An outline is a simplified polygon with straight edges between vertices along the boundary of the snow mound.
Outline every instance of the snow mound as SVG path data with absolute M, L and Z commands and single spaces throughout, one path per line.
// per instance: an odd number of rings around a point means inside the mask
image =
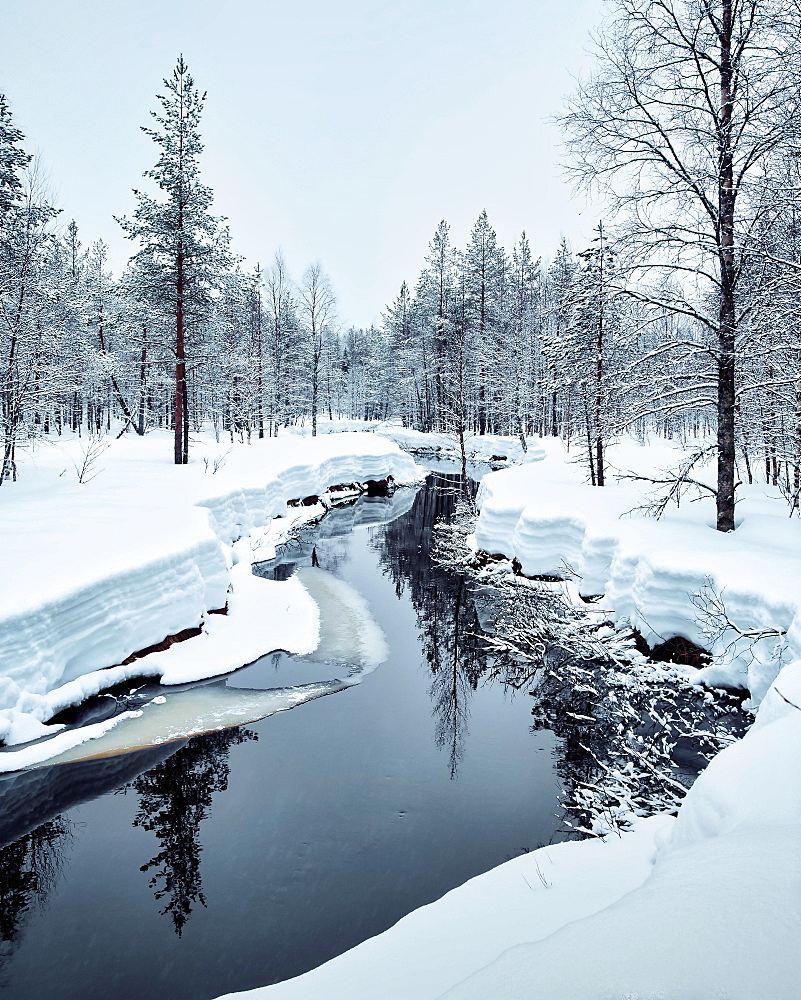
M 457 1000 L 502 996 L 507 1000 L 589 1000 L 604 997 L 668 997 L 680 1000 L 701 997 L 724 997 L 728 1000 L 789 1000 L 798 996 L 797 948 L 801 929 L 801 708 L 801 661 L 786 667 L 765 697 L 754 727 L 743 739 L 718 755 L 689 791 L 674 826 L 658 848 L 653 869 L 642 885 L 609 907 L 588 918 L 572 922 L 550 938 L 508 950 L 496 962 L 443 996 Z

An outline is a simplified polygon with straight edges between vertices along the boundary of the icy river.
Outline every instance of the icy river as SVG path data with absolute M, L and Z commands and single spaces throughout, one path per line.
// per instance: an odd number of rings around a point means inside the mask
M 419 491 L 400 490 L 391 498 L 363 498 L 353 507 L 334 511 L 259 572 L 283 580 L 299 567 L 315 567 L 344 581 L 361 594 L 387 641 L 389 657 L 358 684 L 256 722 L 128 753 L 41 768 L 0 777 L 0 988 L 6 998 L 201 1000 L 294 977 L 389 927 L 405 914 L 518 853 L 562 838 L 558 797 L 569 751 L 563 738 L 531 727 L 531 698 L 486 681 L 487 662 L 474 635 L 480 631 L 481 597 L 457 574 L 443 572 L 428 559 L 432 526 L 455 502 L 452 478 L 436 474 Z M 294 658 L 278 652 L 226 678 L 186 692 L 167 692 L 167 705 L 224 702 L 232 706 L 255 691 L 327 681 L 342 674 L 319 654 Z

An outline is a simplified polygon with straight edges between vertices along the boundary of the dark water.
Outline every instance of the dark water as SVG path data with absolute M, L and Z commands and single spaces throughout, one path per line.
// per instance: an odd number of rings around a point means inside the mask
M 280 580 L 294 564 L 317 564 L 349 582 L 365 596 L 389 643 L 391 658 L 355 687 L 247 726 L 131 754 L 11 775 L 0 781 L 0 981 L 8 998 L 208 998 L 279 981 L 300 974 L 392 925 L 400 917 L 472 877 L 557 835 L 558 753 L 563 743 L 549 731 L 531 732 L 531 699 L 481 682 L 488 666 L 473 635 L 480 630 L 481 601 L 460 577 L 434 568 L 426 557 L 434 518 L 453 509 L 454 495 L 430 481 L 414 498 L 401 490 L 391 501 L 374 498 L 333 514 L 262 573 Z M 229 686 L 284 686 L 333 676 L 326 665 L 275 653 L 229 679 Z M 369 527 L 407 508 L 389 524 Z

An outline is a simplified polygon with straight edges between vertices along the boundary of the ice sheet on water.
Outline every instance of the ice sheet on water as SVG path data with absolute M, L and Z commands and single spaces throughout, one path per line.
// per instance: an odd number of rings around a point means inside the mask
M 286 593 L 300 592 L 319 609 L 319 644 L 306 657 L 330 669 L 330 678 L 303 685 L 257 689 L 231 686 L 222 681 L 169 690 L 167 694 L 158 694 L 136 712 L 126 712 L 108 720 L 61 733 L 45 741 L 0 754 L 0 772 L 44 763 L 55 764 L 103 755 L 117 754 L 255 721 L 319 697 L 340 691 L 357 682 L 387 658 L 388 650 L 383 633 L 365 600 L 353 587 L 322 569 L 309 567 L 298 571 L 292 587 L 273 583 L 272 588 L 286 587 Z M 241 589 L 258 592 L 270 583 L 251 576 L 247 566 L 236 567 Z M 192 644 L 196 639 L 153 656 L 163 658 L 180 654 L 182 658 L 192 660 Z M 221 617 L 216 624 L 228 630 L 237 622 L 234 618 Z M 248 617 L 252 619 L 258 612 L 258 602 Z M 146 669 L 149 656 L 140 662 Z M 214 637 L 206 635 L 206 643 L 211 643 Z
M 318 605 L 320 616 L 320 642 L 312 655 L 314 660 L 346 665 L 358 676 L 373 669 L 386 660 L 389 652 L 383 632 L 375 620 L 365 599 L 352 586 L 324 570 L 314 567 L 303 567 L 297 571 L 297 577 Z
M 154 746 L 212 731 L 254 722 L 307 701 L 342 690 L 346 685 L 336 679 L 322 682 L 289 687 L 260 690 L 228 687 L 222 682 L 197 686 L 173 692 L 167 697 L 157 697 L 140 711 L 121 715 L 118 722 L 87 742 L 77 745 L 49 760 L 47 764 L 58 764 L 98 756 L 125 753 L 147 746 Z

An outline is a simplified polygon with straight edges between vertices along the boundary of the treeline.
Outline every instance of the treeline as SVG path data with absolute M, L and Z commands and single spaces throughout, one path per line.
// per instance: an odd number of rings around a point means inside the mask
M 308 420 L 316 432 L 317 413 L 339 414 L 344 404 L 341 372 L 361 341 L 360 335 L 338 336 L 333 289 L 320 263 L 311 264 L 295 282 L 280 251 L 268 268 L 248 269 L 232 254 L 226 223 L 211 214 L 212 191 L 200 181 L 200 118 L 203 100 L 182 57 L 165 85 L 154 127 L 144 129 L 159 149 L 158 162 L 144 175 L 155 184 L 156 196 L 137 190 L 134 216 L 117 220 L 135 247 L 125 273 L 116 278 L 109 272 L 106 246 L 101 239 L 85 245 L 74 220 L 60 233 L 56 224 L 58 214 L 4 98 L 0 96 L 0 354 L 3 453 L 0 480 L 17 477 L 17 448 L 38 436 L 65 432 L 143 434 L 155 426 L 175 431 L 175 462 L 187 462 L 190 432 L 206 427 L 243 439 L 268 436 L 295 421 Z
M 142 434 L 155 426 L 174 430 L 175 462 L 187 462 L 190 432 L 205 427 L 246 441 L 302 420 L 316 433 L 318 416 L 397 420 L 421 430 L 451 433 L 463 442 L 466 434 L 558 435 L 585 454 L 589 481 L 602 486 L 607 478 L 606 446 L 616 435 L 656 433 L 687 442 L 686 459 L 658 484 L 675 500 L 687 489 L 715 493 L 720 530 L 733 528 L 737 484 L 762 479 L 781 488 L 796 511 L 801 491 L 801 150 L 801 13 L 772 0 L 719 0 L 698 6 L 678 0 L 614 0 L 611 19 L 598 38 L 598 70 L 573 96 L 563 119 L 576 178 L 603 191 L 608 211 L 589 245 L 574 253 L 565 241 L 547 258 L 522 235 L 509 251 L 502 248 L 485 212 L 480 214 L 465 248 L 454 247 L 445 221 L 434 231 L 419 279 L 402 287 L 379 328 L 343 330 L 336 322 L 334 291 L 319 264 L 294 282 L 280 253 L 267 268 L 246 269 L 232 254 L 226 225 L 211 214 L 212 192 L 200 180 L 202 101 L 182 58 L 168 80 L 149 134 L 158 149 L 157 163 L 146 175 L 156 195 L 137 192 L 136 212 L 119 221 L 135 250 L 123 276 L 111 278 L 102 241 L 84 248 L 76 224 L 55 235 L 56 209 L 47 201 L 5 102 L 0 102 L 0 274 L 3 460 L 0 480 L 16 474 L 16 445 L 41 434 L 80 431 Z M 711 459 L 717 463 L 717 481 L 709 484 L 696 470 Z
M 801 58 L 801 8 L 776 0 L 649 0 L 611 0 L 608 20 L 595 36 L 596 66 L 568 100 L 563 122 L 573 179 L 603 201 L 607 217 L 590 246 L 573 256 L 564 243 L 548 265 L 535 261 L 524 238 L 506 255 L 482 214 L 464 251 L 453 252 L 443 223 L 430 245 L 426 269 L 412 292 L 405 286 L 387 317 L 396 357 L 401 359 L 400 413 L 422 427 L 560 434 L 585 440 L 590 481 L 605 484 L 605 445 L 617 432 L 654 430 L 691 441 L 682 463 L 653 482 L 663 490 L 655 508 L 687 491 L 715 494 L 718 530 L 734 529 L 737 487 L 758 477 L 782 489 L 795 512 L 801 495 Z M 717 466 L 714 485 L 696 471 L 711 461 Z

